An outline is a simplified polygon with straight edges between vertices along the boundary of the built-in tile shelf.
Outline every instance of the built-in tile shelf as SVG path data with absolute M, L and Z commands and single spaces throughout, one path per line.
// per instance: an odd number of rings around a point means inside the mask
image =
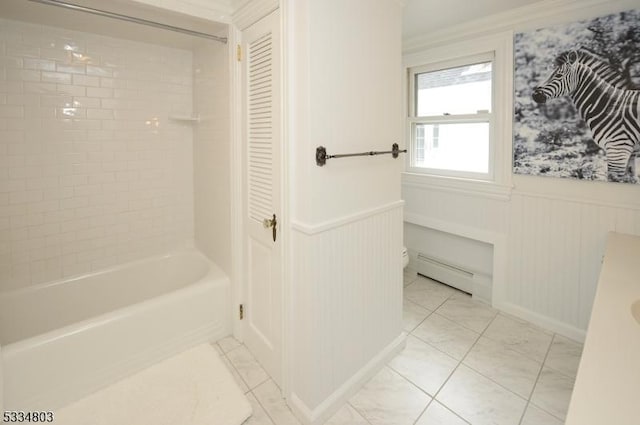
M 170 115 L 169 118 L 170 120 L 177 121 L 186 122 L 199 123 L 201 119 L 199 115 L 194 116 L 190 115 L 182 115 L 177 114 L 173 115 Z

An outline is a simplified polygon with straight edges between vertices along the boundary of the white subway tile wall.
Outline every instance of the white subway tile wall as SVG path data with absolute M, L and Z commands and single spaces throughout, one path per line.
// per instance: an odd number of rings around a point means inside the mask
M 88 272 L 192 244 L 194 231 L 193 192 L 193 136 L 191 126 L 169 119 L 171 115 L 188 115 L 192 113 L 193 59 L 191 51 L 0 19 L 0 292 Z

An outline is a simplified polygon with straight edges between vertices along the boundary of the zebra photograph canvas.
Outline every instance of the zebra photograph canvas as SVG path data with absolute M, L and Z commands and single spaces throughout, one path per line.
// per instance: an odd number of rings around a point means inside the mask
M 586 20 L 515 34 L 514 43 L 515 72 L 514 77 L 514 132 L 513 149 L 514 173 L 613 182 L 640 183 L 640 10 L 632 10 Z

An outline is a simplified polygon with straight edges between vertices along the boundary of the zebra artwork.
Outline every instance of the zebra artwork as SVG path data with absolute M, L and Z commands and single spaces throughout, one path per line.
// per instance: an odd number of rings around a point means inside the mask
M 640 91 L 628 89 L 625 78 L 612 67 L 586 51 L 566 51 L 556 59 L 556 67 L 547 80 L 534 90 L 532 97 L 535 102 L 543 105 L 547 100 L 564 96 L 570 96 L 580 115 L 591 131 L 593 140 L 605 151 L 609 180 L 636 182 L 635 152 L 640 146 Z
M 514 37 L 514 111 L 513 134 L 513 173 L 518 174 L 640 184 L 640 9 L 625 11 L 581 21 L 569 22 L 516 33 Z

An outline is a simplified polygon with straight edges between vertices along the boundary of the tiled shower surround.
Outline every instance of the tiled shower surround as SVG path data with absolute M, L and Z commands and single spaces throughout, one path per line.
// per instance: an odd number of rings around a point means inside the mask
M 189 116 L 192 111 L 192 55 L 191 51 L 0 19 L 0 292 L 79 274 L 159 253 L 191 243 L 193 239 L 193 130 L 188 122 L 173 120 L 171 116 Z

